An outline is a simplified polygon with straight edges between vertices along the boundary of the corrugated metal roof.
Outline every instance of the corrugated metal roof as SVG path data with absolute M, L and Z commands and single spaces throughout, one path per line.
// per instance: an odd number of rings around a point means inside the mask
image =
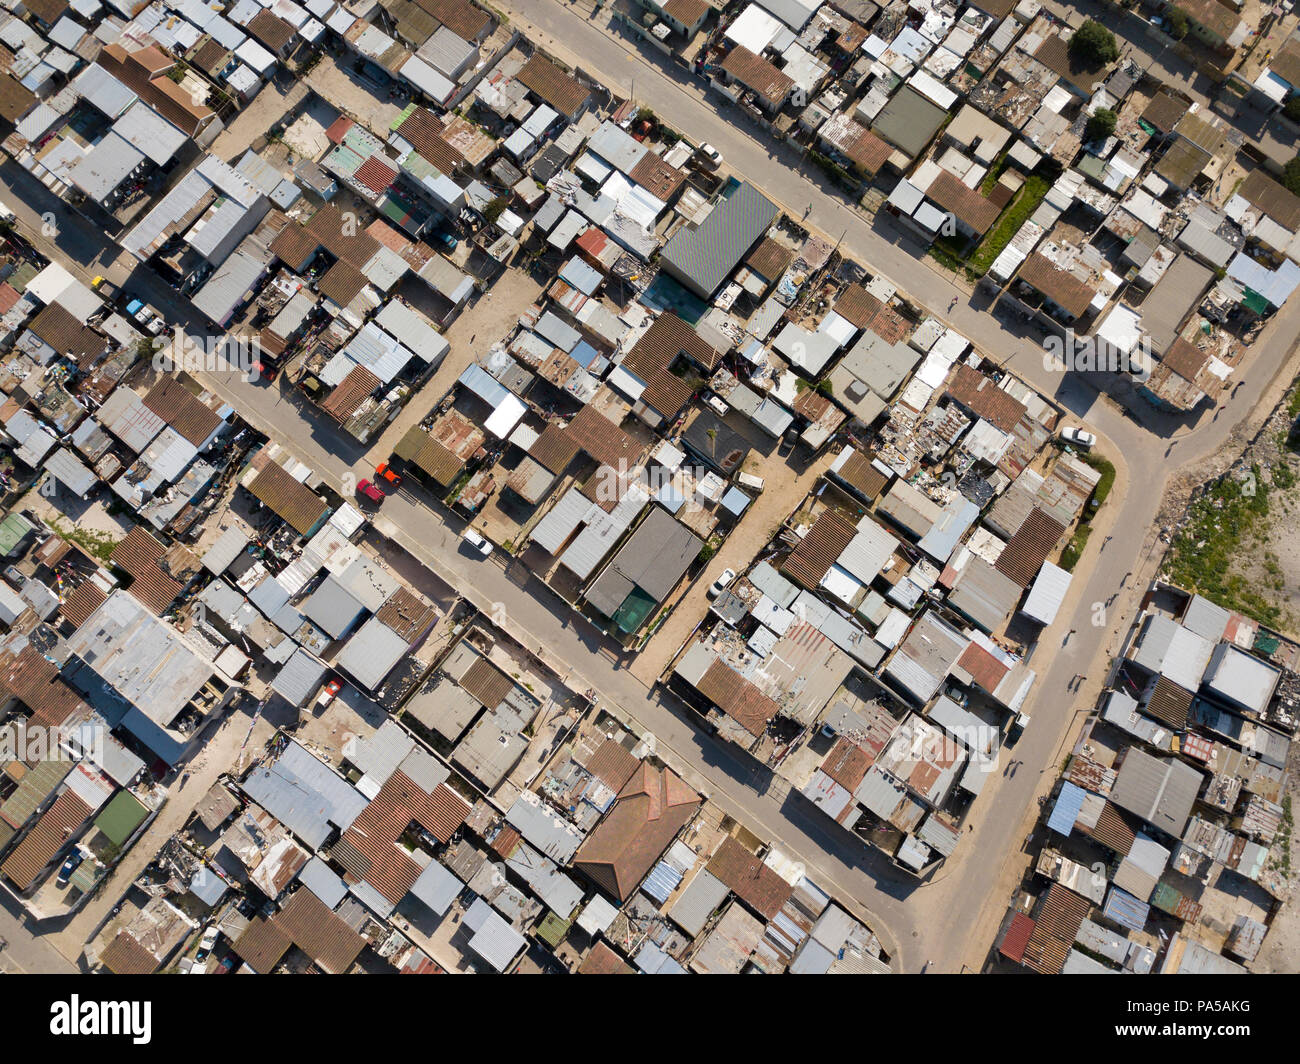
M 711 296 L 777 216 L 777 207 L 746 181 L 722 202 L 716 205 L 703 224 L 693 230 L 681 229 L 662 251 L 661 258 L 668 268 L 700 295 Z
M 349 783 L 294 741 L 290 741 L 281 755 L 272 764 L 254 769 L 242 783 L 242 790 L 316 851 L 323 845 L 334 826 L 345 831 L 368 805 L 367 799 Z

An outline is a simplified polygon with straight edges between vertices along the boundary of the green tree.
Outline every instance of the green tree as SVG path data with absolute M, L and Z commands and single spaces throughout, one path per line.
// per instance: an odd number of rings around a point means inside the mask
M 1287 100 L 1283 108 L 1283 112 L 1286 117 L 1293 121 L 1300 122 L 1300 94 L 1293 94 Z
M 1287 189 L 1300 196 L 1300 156 L 1297 156 L 1287 163 L 1283 170 L 1282 183 Z
M 1116 126 L 1117 116 L 1114 111 L 1106 108 L 1097 108 L 1089 118 L 1085 128 L 1084 138 L 1086 142 L 1092 142 L 1103 141 L 1113 133 Z
M 1189 23 L 1186 15 L 1179 7 L 1172 7 L 1166 12 L 1165 20 L 1170 35 L 1179 40 L 1185 37 L 1189 29 Z
M 1090 65 L 1104 65 L 1115 61 L 1119 56 L 1119 51 L 1114 35 L 1100 23 L 1088 18 L 1075 32 L 1069 42 L 1068 49 L 1072 56 Z

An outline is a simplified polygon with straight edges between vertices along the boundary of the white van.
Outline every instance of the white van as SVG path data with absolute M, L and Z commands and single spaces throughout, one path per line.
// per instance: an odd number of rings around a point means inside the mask
M 762 492 L 765 483 L 764 479 L 753 474 L 743 472 L 738 475 L 737 479 L 740 484 L 751 489 L 756 492 Z

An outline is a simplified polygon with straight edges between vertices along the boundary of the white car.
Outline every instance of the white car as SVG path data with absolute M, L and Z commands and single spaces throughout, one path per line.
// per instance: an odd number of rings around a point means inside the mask
M 729 408 L 727 404 L 721 397 L 711 392 L 706 392 L 703 397 L 704 403 L 720 417 L 725 417 L 728 412 Z
M 1076 427 L 1067 427 L 1061 431 L 1061 438 L 1066 442 L 1074 445 L 1083 449 L 1089 449 L 1094 446 L 1098 438 L 1093 434 Z
M 696 153 L 701 162 L 704 167 L 711 170 L 718 168 L 722 161 L 722 157 L 719 151 L 709 143 L 703 143 L 697 148 Z
M 484 537 L 472 529 L 467 529 L 462 537 L 465 542 L 482 557 L 487 558 L 491 553 L 493 544 Z
M 730 568 L 724 569 L 710 586 L 707 592 L 707 597 L 711 599 L 715 598 L 725 590 L 735 578 L 736 574 L 734 570 Z

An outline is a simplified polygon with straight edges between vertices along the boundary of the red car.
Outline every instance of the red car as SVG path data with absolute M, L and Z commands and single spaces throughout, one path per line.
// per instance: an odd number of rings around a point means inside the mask
M 364 479 L 357 483 L 357 493 L 374 503 L 378 503 L 382 502 L 385 496 L 382 490 L 376 485 L 369 480 Z
M 394 488 L 399 487 L 403 478 L 391 469 L 389 463 L 385 462 L 376 467 L 376 477 L 382 479 Z

